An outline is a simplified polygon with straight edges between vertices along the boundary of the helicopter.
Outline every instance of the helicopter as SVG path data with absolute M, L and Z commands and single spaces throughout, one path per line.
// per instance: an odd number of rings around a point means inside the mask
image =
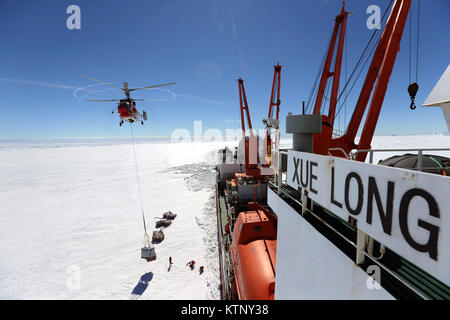
M 128 88 L 128 82 L 123 82 L 123 88 L 116 86 L 112 85 L 112 86 L 125 92 L 126 98 L 122 99 L 93 100 L 85 100 L 91 102 L 109 102 L 118 101 L 117 111 L 120 117 L 119 125 L 122 126 L 125 121 L 127 121 L 130 123 L 140 121 L 142 126 L 147 119 L 147 112 L 143 110 L 142 114 L 137 110 L 136 105 L 136 101 L 144 101 L 144 99 L 132 99 L 130 95 L 130 91 L 142 90 L 171 85 L 175 85 L 177 83 L 168 83 L 149 86 L 138 88 Z M 89 76 L 82 74 L 78 74 L 79 76 L 87 78 L 96 82 L 111 85 L 110 83 L 104 82 Z M 112 112 L 114 115 L 115 108 Z

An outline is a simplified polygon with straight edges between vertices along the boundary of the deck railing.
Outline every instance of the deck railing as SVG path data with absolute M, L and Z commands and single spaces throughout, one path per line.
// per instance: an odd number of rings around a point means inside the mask
M 437 167 L 422 167 L 423 159 L 423 153 L 424 151 L 428 152 L 433 151 L 446 151 L 450 152 L 450 148 L 411 148 L 409 149 L 364 149 L 353 152 L 350 154 L 351 159 L 355 159 L 356 154 L 365 152 L 369 154 L 369 163 L 372 164 L 373 162 L 373 156 L 375 152 L 417 152 L 418 158 L 417 164 L 417 168 L 409 168 L 407 169 L 421 171 L 425 169 L 449 169 L 449 166 L 441 167 L 437 168 Z

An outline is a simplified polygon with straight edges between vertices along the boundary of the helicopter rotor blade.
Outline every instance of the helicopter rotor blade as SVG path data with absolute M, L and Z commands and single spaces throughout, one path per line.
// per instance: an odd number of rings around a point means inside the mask
M 99 100 L 95 100 L 89 99 L 84 101 L 93 102 L 108 102 L 117 101 L 121 101 L 121 99 L 115 99 Z M 134 101 L 145 101 L 145 99 L 131 99 Z
M 108 85 L 109 85 L 118 89 L 123 90 L 123 88 L 121 88 L 110 83 L 109 83 L 102 81 L 99 80 L 94 78 L 93 77 L 78 73 L 77 75 L 83 77 L 84 77 L 91 80 L 96 82 L 101 83 Z
M 177 83 L 165 83 L 167 84 L 162 84 L 150 86 L 140 88 L 136 88 L 128 89 L 128 91 L 132 91 L 139 90 L 147 89 L 159 87 L 171 85 L 175 85 Z

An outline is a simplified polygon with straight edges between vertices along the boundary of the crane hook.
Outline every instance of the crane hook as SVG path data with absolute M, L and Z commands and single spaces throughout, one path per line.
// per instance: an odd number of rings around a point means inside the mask
M 412 110 L 416 109 L 415 101 L 415 97 L 417 92 L 419 88 L 418 84 L 415 82 L 413 83 L 411 83 L 408 87 L 408 92 L 410 96 L 411 100 L 410 109 Z

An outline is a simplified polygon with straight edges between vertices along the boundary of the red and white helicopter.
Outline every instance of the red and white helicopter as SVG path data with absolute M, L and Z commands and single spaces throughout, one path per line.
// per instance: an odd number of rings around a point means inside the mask
M 112 85 L 114 87 L 121 90 L 125 92 L 126 98 L 124 99 L 119 99 L 97 100 L 85 100 L 92 102 L 92 101 L 99 102 L 107 102 L 118 101 L 117 111 L 120 117 L 120 127 L 126 121 L 132 123 L 136 121 L 140 121 L 142 125 L 147 119 L 147 114 L 145 110 L 142 111 L 142 114 L 137 110 L 135 101 L 144 101 L 144 99 L 132 99 L 130 96 L 130 92 L 132 91 L 148 89 L 177 84 L 175 83 L 168 83 L 149 86 L 144 87 L 140 88 L 128 88 L 128 83 L 124 81 L 122 88 Z M 103 84 L 110 85 L 112 84 L 101 81 L 89 76 L 81 74 L 78 75 Z M 114 113 L 114 110 L 111 112 Z

